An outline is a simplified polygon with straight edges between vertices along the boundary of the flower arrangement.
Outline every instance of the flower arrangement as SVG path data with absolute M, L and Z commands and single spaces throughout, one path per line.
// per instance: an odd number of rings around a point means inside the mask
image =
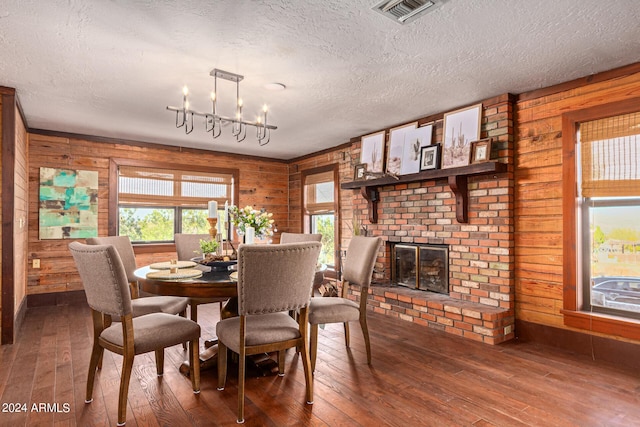
M 272 227 L 274 220 L 272 219 L 272 213 L 267 213 L 265 209 L 256 210 L 251 206 L 246 206 L 243 208 L 239 208 L 235 206 L 229 206 L 229 212 L 231 221 L 238 229 L 240 234 L 246 234 L 246 227 L 253 227 L 256 235 L 264 237 L 273 235 Z

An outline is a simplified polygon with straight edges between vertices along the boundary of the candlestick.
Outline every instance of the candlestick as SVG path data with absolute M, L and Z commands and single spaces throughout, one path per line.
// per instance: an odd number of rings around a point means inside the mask
M 217 231 L 217 227 L 216 229 L 218 218 L 216 217 L 211 217 L 207 219 L 210 225 L 209 233 L 212 241 L 216 240 Z
M 216 218 L 216 220 L 218 216 L 217 211 L 217 201 L 209 201 L 208 204 L 208 214 L 209 218 Z

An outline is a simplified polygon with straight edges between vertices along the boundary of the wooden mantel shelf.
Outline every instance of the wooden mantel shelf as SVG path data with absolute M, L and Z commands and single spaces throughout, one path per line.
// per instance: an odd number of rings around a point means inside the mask
M 368 201 L 369 221 L 372 223 L 377 223 L 377 204 L 379 200 L 379 188 L 384 186 L 432 180 L 446 177 L 450 187 L 456 198 L 456 218 L 459 223 L 468 223 L 468 197 L 467 180 L 468 176 L 485 175 L 495 173 L 507 172 L 507 164 L 494 161 L 488 162 L 453 168 L 431 170 L 425 171 L 419 173 L 399 176 L 396 178 L 389 176 L 373 179 L 348 182 L 341 184 L 341 189 L 360 189 L 362 195 Z

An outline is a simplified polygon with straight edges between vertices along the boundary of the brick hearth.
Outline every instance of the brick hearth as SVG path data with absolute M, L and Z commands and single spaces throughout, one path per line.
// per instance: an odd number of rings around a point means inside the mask
M 458 300 L 442 294 L 410 289 L 402 286 L 374 284 L 369 291 L 368 308 L 375 312 L 443 331 L 489 344 L 496 344 L 514 338 L 514 317 L 510 310 L 496 307 L 489 307 L 481 304 Z M 360 288 L 355 285 L 350 285 L 349 292 L 349 298 L 353 300 L 360 300 Z

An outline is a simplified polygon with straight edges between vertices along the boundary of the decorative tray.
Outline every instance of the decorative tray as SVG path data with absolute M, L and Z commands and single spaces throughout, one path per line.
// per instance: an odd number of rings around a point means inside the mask
M 151 269 L 158 270 L 167 270 L 173 268 L 183 269 L 184 268 L 190 268 L 194 267 L 198 264 L 193 261 L 177 261 L 173 264 L 170 260 L 165 262 L 160 262 L 154 263 L 149 266 Z
M 201 257 L 195 257 L 190 260 L 199 264 L 204 265 L 211 267 L 211 271 L 227 271 L 230 266 L 237 264 L 237 260 L 219 261 L 212 261 L 204 259 Z
M 146 277 L 150 279 L 165 280 L 185 279 L 190 278 L 196 278 L 202 276 L 203 272 L 201 270 L 191 269 L 178 269 L 174 273 L 173 270 L 168 270 L 158 270 L 147 273 Z

